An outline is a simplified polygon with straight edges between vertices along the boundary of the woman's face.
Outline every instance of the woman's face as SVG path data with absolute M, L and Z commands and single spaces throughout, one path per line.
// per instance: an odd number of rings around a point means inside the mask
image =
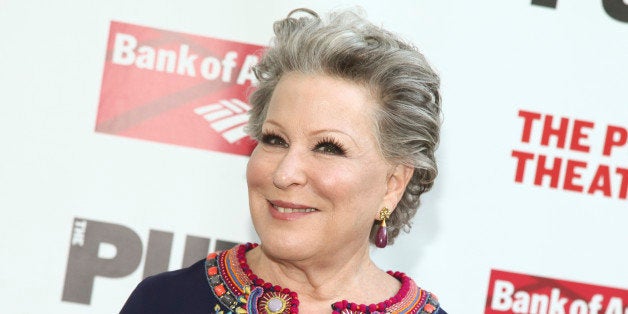
M 327 254 L 336 254 L 341 250 L 357 250 L 367 247 L 371 226 L 381 207 L 394 208 L 403 192 L 411 171 L 407 167 L 390 165 L 383 157 L 378 147 L 374 130 L 374 112 L 377 105 L 366 87 L 344 80 L 324 75 L 309 75 L 294 73 L 283 74 L 271 98 L 259 145 L 255 149 L 247 166 L 247 179 L 252 219 L 265 251 L 277 258 L 292 260 L 302 260 Z

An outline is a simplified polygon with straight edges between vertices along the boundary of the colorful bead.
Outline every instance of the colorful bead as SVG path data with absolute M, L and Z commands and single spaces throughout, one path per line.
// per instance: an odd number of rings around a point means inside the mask
M 435 309 L 435 307 L 434 306 L 430 304 L 426 304 L 424 308 L 425 311 L 429 313 L 432 313 Z
M 225 294 L 226 292 L 226 291 L 225 287 L 221 284 L 218 285 L 214 287 L 214 291 L 218 297 L 219 297 Z
M 270 312 L 275 313 L 282 313 L 285 307 L 285 301 L 278 297 L 272 297 L 266 304 L 266 306 Z

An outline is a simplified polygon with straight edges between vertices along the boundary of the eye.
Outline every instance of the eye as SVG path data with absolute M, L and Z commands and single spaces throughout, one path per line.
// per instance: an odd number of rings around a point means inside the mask
M 266 145 L 271 146 L 288 147 L 288 145 L 284 139 L 280 136 L 274 133 L 263 133 L 261 137 L 261 142 Z
M 345 151 L 340 143 L 335 140 L 330 138 L 326 138 L 318 142 L 315 146 L 313 150 L 325 154 L 343 156 L 345 156 Z

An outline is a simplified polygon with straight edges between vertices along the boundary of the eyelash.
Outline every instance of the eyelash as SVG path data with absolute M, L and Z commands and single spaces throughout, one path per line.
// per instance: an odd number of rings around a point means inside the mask
M 263 133 L 261 137 L 261 142 L 264 144 L 272 146 L 278 146 L 287 147 L 287 144 L 283 138 L 275 133 L 271 132 L 266 132 L 268 133 Z
M 320 151 L 321 153 L 333 155 L 345 156 L 345 150 L 343 147 L 343 145 L 336 140 L 332 138 L 326 137 L 317 142 L 318 143 L 314 146 L 314 150 Z M 322 148 L 324 150 L 319 150 Z
M 346 154 L 345 150 L 342 144 L 335 139 L 330 137 L 325 137 L 317 142 L 314 146 L 312 150 L 325 154 L 332 155 L 345 156 Z M 276 133 L 272 132 L 267 132 L 262 134 L 260 142 L 266 145 L 273 146 L 288 147 L 288 145 L 284 139 Z

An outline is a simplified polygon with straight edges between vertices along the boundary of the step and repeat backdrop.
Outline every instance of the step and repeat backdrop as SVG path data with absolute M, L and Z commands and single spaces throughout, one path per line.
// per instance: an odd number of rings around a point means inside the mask
M 256 144 L 243 131 L 250 108 L 247 98 L 256 83 L 250 69 L 272 37 L 272 23 L 296 7 L 308 7 L 320 12 L 359 5 L 371 21 L 414 41 L 441 75 L 444 112 L 442 143 L 438 152 L 440 174 L 434 189 L 425 196 L 411 231 L 385 250 L 371 250 L 379 267 L 407 272 L 423 287 L 436 293 L 449 313 L 513 313 L 628 314 L 628 0 L 562 1 L 540 0 L 302 1 L 29 1 L 1 0 L 0 5 L 0 193 L 0 256 L 0 313 L 117 313 L 138 282 L 146 276 L 190 265 L 210 252 L 257 239 L 248 214 L 245 169 L 248 156 Z

